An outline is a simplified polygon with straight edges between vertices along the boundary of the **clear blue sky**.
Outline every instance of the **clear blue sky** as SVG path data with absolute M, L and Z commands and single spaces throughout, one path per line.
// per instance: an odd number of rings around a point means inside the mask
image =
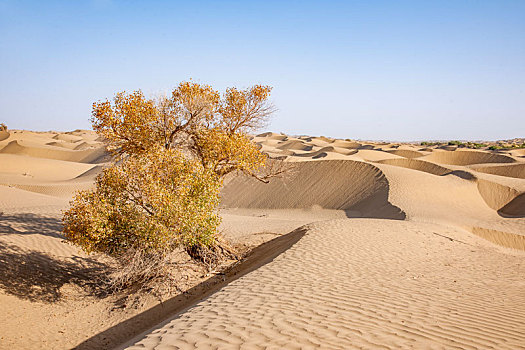
M 223 89 L 228 86 L 246 87 L 258 82 L 274 86 L 273 101 L 279 109 L 267 129 L 280 132 L 363 139 L 413 140 L 430 139 L 499 139 L 525 136 L 525 1 L 148 1 L 0 1 L 0 119 L 11 128 L 41 130 L 70 130 L 90 127 L 91 104 L 95 101 L 112 97 L 117 91 L 142 89 L 147 95 L 170 91 L 179 82 L 190 78 Z

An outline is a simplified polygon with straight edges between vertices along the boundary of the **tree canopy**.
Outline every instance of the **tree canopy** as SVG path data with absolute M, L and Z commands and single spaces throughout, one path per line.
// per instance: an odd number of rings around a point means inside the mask
M 108 150 L 115 156 L 115 162 L 97 177 L 94 189 L 77 193 L 63 217 L 65 238 L 88 252 L 101 252 L 115 257 L 123 264 L 129 264 L 132 256 L 151 259 L 157 264 L 176 247 L 183 247 L 193 258 L 202 260 L 226 252 L 218 234 L 220 219 L 217 210 L 222 180 L 227 174 L 238 171 L 264 181 L 283 172 L 283 168 L 274 164 L 251 140 L 249 133 L 264 125 L 275 108 L 269 101 L 271 87 L 258 85 L 243 90 L 228 88 L 222 95 L 208 85 L 182 81 L 169 96 L 154 99 L 148 98 L 140 91 L 117 93 L 113 99 L 94 103 L 91 121 L 94 130 L 105 138 Z M 144 278 L 144 271 L 135 274 Z
M 250 141 L 248 133 L 264 125 L 275 108 L 268 100 L 271 90 L 268 86 L 256 85 L 247 89 L 228 88 L 222 96 L 210 86 L 191 82 L 183 82 L 168 96 L 155 100 L 146 98 L 140 90 L 130 94 L 118 93 L 112 102 L 108 101 L 93 103 L 92 128 L 106 138 L 109 145 L 109 149 L 119 155 L 138 155 L 158 145 L 167 149 L 180 149 L 186 158 L 198 160 L 205 169 L 212 171 L 220 177 L 236 170 L 255 175 L 257 170 L 261 169 L 268 157 L 259 151 L 256 144 Z M 257 177 L 263 181 L 273 174 L 268 173 Z

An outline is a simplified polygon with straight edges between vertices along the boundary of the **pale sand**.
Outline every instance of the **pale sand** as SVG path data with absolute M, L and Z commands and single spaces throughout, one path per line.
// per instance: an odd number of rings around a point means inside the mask
M 505 249 L 501 246 L 525 250 L 525 206 L 511 204 L 523 197 L 525 182 L 516 175 L 524 161 L 509 154 L 464 150 L 422 150 L 404 145 L 400 147 L 371 146 L 347 141 L 332 142 L 321 138 L 301 139 L 268 133 L 255 138 L 266 152 L 296 163 L 291 176 L 265 185 L 248 178 L 236 177 L 226 182 L 223 204 L 228 207 L 251 208 L 270 213 L 277 210 L 317 208 L 342 210 L 349 219 L 330 220 L 304 226 L 300 231 L 305 234 L 297 243 L 269 263 L 225 286 L 221 290 L 125 345 L 132 349 L 219 348 L 462 348 L 525 349 L 525 285 L 522 280 L 525 252 Z M 483 167 L 481 173 L 472 165 L 514 163 L 508 179 L 486 174 L 495 173 Z M 356 217 L 403 219 L 409 220 L 360 219 Z M 505 176 L 501 164 L 496 171 Z M 318 159 L 328 161 L 303 162 Z
M 0 134 L 0 294 L 0 349 L 67 349 L 80 344 L 80 348 L 110 348 L 122 343 L 137 348 L 338 348 L 525 348 L 525 285 L 522 280 L 525 254 L 525 153 L 521 150 L 492 152 L 444 147 L 422 147 L 414 145 L 338 140 L 322 137 L 297 137 L 268 133 L 253 137 L 262 150 L 275 157 L 281 157 L 295 167 L 285 179 L 274 179 L 267 185 L 243 177 L 227 178 L 222 205 L 223 233 L 238 244 L 261 245 L 248 260 L 223 276 L 202 276 L 187 283 L 192 293 L 159 304 L 152 298 L 139 305 L 123 307 L 117 300 L 86 295 L 83 289 L 88 280 L 95 277 L 104 260 L 87 256 L 61 240 L 60 217 L 75 190 L 88 188 L 109 159 L 98 136 L 92 132 L 79 130 L 70 133 L 14 131 Z
M 464 231 L 432 224 L 369 219 L 321 221 L 304 227 L 305 235 L 293 246 L 271 262 L 237 280 L 158 327 L 129 349 L 228 349 L 232 348 L 263 349 L 335 348 L 342 349 L 409 348 L 516 349 L 525 347 L 525 300 L 523 279 L 519 271 L 524 257 L 498 252 Z
M 60 225 L 61 211 L 66 209 L 74 191 L 92 187 L 94 179 L 106 164 L 103 160 L 109 160 L 97 135 L 89 131 L 79 131 L 67 133 L 16 131 L 1 134 L 0 147 L 0 323 L 2 327 L 0 334 L 0 349 L 68 349 L 82 343 L 83 348 L 106 348 L 112 344 L 119 344 L 170 315 L 170 308 L 165 307 L 163 313 L 155 313 L 144 316 L 144 312 L 159 304 L 154 296 L 128 307 L 118 298 L 99 298 L 93 295 L 86 295 L 84 287 L 92 279 L 96 279 L 105 261 L 84 254 L 75 247 L 64 243 Z M 224 210 L 222 231 L 230 239 L 242 244 L 258 245 L 314 220 L 310 211 L 297 211 L 283 216 L 282 212 L 262 215 L 259 211 Z M 315 218 L 322 219 L 345 217 L 340 212 L 316 210 Z M 189 288 L 206 280 L 211 276 L 198 275 L 186 285 L 180 286 Z M 142 317 L 131 326 L 118 327 L 138 314 Z M 107 336 L 96 336 L 113 327 L 117 327 Z M 188 302 L 184 296 L 181 302 L 175 302 L 175 309 Z M 204 283 L 199 291 L 193 293 L 200 296 L 206 288 Z

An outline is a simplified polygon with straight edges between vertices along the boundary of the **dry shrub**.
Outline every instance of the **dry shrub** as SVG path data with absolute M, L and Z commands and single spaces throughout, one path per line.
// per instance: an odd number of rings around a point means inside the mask
M 188 273 L 188 269 L 198 269 L 198 266 L 187 262 L 181 255 L 182 251 L 174 252 L 166 252 L 159 254 L 149 254 L 139 249 L 129 249 L 120 254 L 117 259 L 118 265 L 108 277 L 107 284 L 111 292 L 119 292 L 123 290 L 131 290 L 140 291 L 145 289 L 148 291 L 152 290 L 159 295 L 171 294 L 172 290 L 181 291 L 179 284 L 181 280 L 181 271 Z

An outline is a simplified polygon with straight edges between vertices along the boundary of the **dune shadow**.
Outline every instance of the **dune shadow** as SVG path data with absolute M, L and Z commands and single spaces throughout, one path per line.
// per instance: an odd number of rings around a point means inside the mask
M 373 145 L 361 145 L 361 146 L 357 148 L 360 150 L 374 150 L 375 146 Z M 391 146 L 394 148 L 400 147 L 398 146 Z
M 61 287 L 67 284 L 74 284 L 90 295 L 102 296 L 100 278 L 107 270 L 106 265 L 89 258 L 75 257 L 67 260 L 63 260 L 41 252 L 21 249 L 20 247 L 0 241 L 0 289 L 7 293 L 23 299 L 50 303 L 59 301 L 62 297 Z
M 407 216 L 405 212 L 400 208 L 391 203 L 388 198 L 390 186 L 383 174 L 384 187 L 377 189 L 376 192 L 365 198 L 365 199 L 354 205 L 349 209 L 344 210 L 345 214 L 348 218 L 368 218 L 377 219 L 400 220 L 405 220 Z
M 500 216 L 507 218 L 525 218 L 525 193 L 521 193 L 508 203 L 497 211 Z
M 456 176 L 462 179 L 470 181 L 473 181 L 477 179 L 477 177 L 471 173 L 467 171 L 461 170 L 454 170 L 452 171 L 440 176 L 452 175 Z
M 317 154 L 313 156 L 312 155 L 312 159 L 318 159 L 323 158 L 327 156 L 327 153 L 325 152 L 321 152 Z
M 17 234 L 28 235 L 35 234 L 58 238 L 65 238 L 60 234 L 62 227 L 61 220 L 57 218 L 42 216 L 30 213 L 10 214 L 0 213 L 0 235 L 5 234 Z

